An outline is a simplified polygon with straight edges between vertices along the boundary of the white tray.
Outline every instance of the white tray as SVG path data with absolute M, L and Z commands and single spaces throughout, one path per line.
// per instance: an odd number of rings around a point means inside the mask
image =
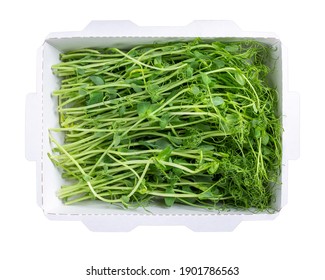
M 232 21 L 195 21 L 187 26 L 177 27 L 140 27 L 128 21 L 93 21 L 84 30 L 76 32 L 53 33 L 48 36 L 39 51 L 38 59 L 37 92 L 27 96 L 26 105 L 26 158 L 36 162 L 37 176 L 37 200 L 44 213 L 49 219 L 58 220 L 80 220 L 90 229 L 96 231 L 128 231 L 140 225 L 183 225 L 195 231 L 231 231 L 243 220 L 268 220 L 276 217 L 287 201 L 287 181 L 288 160 L 297 158 L 299 154 L 299 98 L 297 94 L 288 93 L 286 87 L 286 67 L 285 52 L 280 40 L 273 34 L 241 31 Z M 276 85 L 280 95 L 284 131 L 283 136 L 283 148 L 282 185 L 275 195 L 276 199 L 273 206 L 277 211 L 273 213 L 264 212 L 256 213 L 235 210 L 226 212 L 210 211 L 175 205 L 170 208 L 165 208 L 154 206 L 147 208 L 150 213 L 141 208 L 124 210 L 98 201 L 90 202 L 85 205 L 64 205 L 56 194 L 62 183 L 61 175 L 49 159 L 47 153 L 51 151 L 48 135 L 48 128 L 58 126 L 58 121 L 55 111 L 55 100 L 51 95 L 52 91 L 60 86 L 57 78 L 52 73 L 51 66 L 59 61 L 59 53 L 69 50 L 86 47 L 105 47 L 109 46 L 122 47 L 130 47 L 140 44 L 162 41 L 176 41 L 189 39 L 198 37 L 205 38 L 234 40 L 242 38 L 250 38 L 276 46 L 278 50 L 273 54 L 277 57 L 276 68 L 271 79 Z

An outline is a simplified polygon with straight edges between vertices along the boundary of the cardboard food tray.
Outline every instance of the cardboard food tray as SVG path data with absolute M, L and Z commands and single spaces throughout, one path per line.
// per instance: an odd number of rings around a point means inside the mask
M 287 199 L 287 161 L 298 157 L 299 139 L 299 101 L 298 96 L 292 93 L 288 94 L 285 83 L 285 52 L 280 40 L 273 34 L 241 31 L 232 21 L 196 21 L 186 26 L 178 27 L 140 27 L 128 21 L 93 21 L 84 30 L 76 32 L 53 33 L 48 36 L 39 51 L 38 59 L 37 92 L 28 95 L 26 103 L 26 156 L 29 160 L 36 161 L 37 200 L 45 215 L 51 220 L 69 220 L 81 221 L 90 229 L 96 231 L 128 231 L 140 225 L 174 225 L 185 226 L 195 231 L 231 231 L 243 220 L 267 220 L 274 219 L 286 203 Z M 123 209 L 98 201 L 87 202 L 77 205 L 64 205 L 56 194 L 63 182 L 60 172 L 52 163 L 47 155 L 51 150 L 48 134 L 48 129 L 52 127 L 58 127 L 58 117 L 56 111 L 56 99 L 50 94 L 60 87 L 60 80 L 52 74 L 51 66 L 59 62 L 59 54 L 69 50 L 92 47 L 98 48 L 105 47 L 116 47 L 127 49 L 137 45 L 156 42 L 184 41 L 193 39 L 198 37 L 208 40 L 229 40 L 252 39 L 272 45 L 275 51 L 272 58 L 277 63 L 269 81 L 277 88 L 280 95 L 280 110 L 284 129 L 282 143 L 283 153 L 281 179 L 282 184 L 276 189 L 275 200 L 272 206 L 276 211 L 268 212 L 240 211 L 236 210 L 218 211 L 210 211 L 182 205 L 175 205 L 169 208 L 154 205 L 144 209 L 140 207 L 136 209 Z

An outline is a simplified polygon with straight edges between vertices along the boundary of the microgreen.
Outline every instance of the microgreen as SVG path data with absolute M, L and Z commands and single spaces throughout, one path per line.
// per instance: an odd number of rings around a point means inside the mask
M 61 78 L 61 87 L 52 94 L 58 98 L 57 109 L 61 127 L 50 129 L 50 141 L 54 146 L 49 156 L 55 166 L 60 169 L 66 184 L 60 187 L 58 195 L 67 205 L 93 199 L 124 206 L 145 206 L 151 203 L 160 203 L 168 207 L 178 204 L 209 209 L 231 208 L 253 208 L 262 210 L 270 208 L 275 188 L 280 184 L 279 179 L 281 168 L 281 120 L 278 114 L 278 92 L 267 83 L 270 70 L 267 65 L 271 48 L 265 44 L 248 40 L 233 42 L 207 42 L 198 39 L 188 42 L 175 42 L 138 46 L 128 50 L 113 48 L 75 50 L 60 55 L 61 62 L 52 66 L 54 74 Z M 55 133 L 64 134 L 63 144 L 56 140 Z

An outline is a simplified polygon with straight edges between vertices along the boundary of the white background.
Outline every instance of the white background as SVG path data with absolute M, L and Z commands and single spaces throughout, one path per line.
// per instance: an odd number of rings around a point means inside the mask
M 63 279 L 91 279 L 85 276 L 85 269 L 93 265 L 119 267 L 144 265 L 148 267 L 161 267 L 176 268 L 180 266 L 240 266 L 240 277 L 229 277 L 229 279 L 325 279 L 324 255 L 325 245 L 324 216 L 325 186 L 324 182 L 325 166 L 324 132 L 325 114 L 325 72 L 324 9 L 321 1 L 249 1 L 210 1 L 206 0 L 192 1 L 146 1 L 142 0 L 130 1 L 82 1 L 36 1 L 2 1 L 0 5 L 0 108 L 1 132 L 0 227 L 0 279 Z M 222 19 L 233 20 L 244 30 L 274 32 L 280 37 L 288 50 L 288 90 L 299 92 L 301 97 L 301 152 L 299 160 L 289 163 L 289 202 L 276 220 L 263 222 L 244 222 L 233 233 L 195 233 L 183 227 L 142 227 L 127 233 L 92 233 L 80 222 L 56 222 L 47 220 L 36 203 L 36 191 L 35 164 L 25 160 L 24 151 L 25 94 L 36 91 L 36 52 L 48 33 L 58 31 L 81 30 L 90 20 L 129 19 L 141 25 L 184 25 L 195 19 Z

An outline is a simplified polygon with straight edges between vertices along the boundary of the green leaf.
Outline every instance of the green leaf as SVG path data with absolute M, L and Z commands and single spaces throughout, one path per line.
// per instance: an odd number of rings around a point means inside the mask
M 167 207 L 171 207 L 174 203 L 176 199 L 175 197 L 166 197 L 164 198 L 165 204 Z M 175 193 L 173 188 L 171 187 L 167 187 L 165 192 L 168 194 L 173 194 Z
M 257 119 L 253 119 L 251 122 L 253 127 L 255 128 L 256 127 L 259 125 L 259 120 Z
M 89 182 L 91 181 L 91 176 L 87 175 L 85 175 L 82 177 L 84 181 Z
M 194 61 L 190 63 L 190 66 L 194 69 L 198 69 L 200 65 L 201 64 L 197 61 Z
M 176 173 L 175 175 L 174 168 L 170 168 L 170 172 L 169 170 L 167 181 L 170 185 L 170 186 L 174 188 L 175 186 L 175 182 L 176 184 L 179 180 L 180 179 L 178 175 Z
M 92 82 L 96 85 L 104 85 L 105 83 L 105 81 L 99 76 L 93 76 L 95 75 L 89 77 Z
M 103 101 L 103 96 L 104 98 L 103 92 L 92 92 L 89 97 L 89 100 L 87 101 L 87 105 L 91 105 L 99 103 Z
M 149 94 L 153 103 L 160 101 L 162 98 L 161 94 L 159 92 L 159 86 L 156 84 L 150 84 L 147 86 L 148 92 Z
M 185 63 L 190 63 L 195 62 L 195 58 L 189 58 L 185 60 L 182 61 Z
M 219 69 L 225 67 L 225 62 L 221 60 L 217 59 L 216 58 L 213 62 L 215 65 L 217 69 Z
M 194 56 L 199 59 L 205 59 L 206 57 L 207 56 L 202 53 L 196 50 L 194 52 Z
M 193 75 L 193 68 L 189 66 L 186 68 L 186 76 L 187 78 L 191 78 Z
M 192 86 L 191 89 L 190 88 L 192 94 L 194 95 L 198 95 L 200 92 L 200 91 L 199 87 L 195 86 Z
M 262 139 L 260 140 L 262 140 L 262 144 L 265 145 L 267 145 L 269 141 L 269 137 L 268 133 L 264 132 L 266 133 L 263 133 Z
M 262 146 L 262 153 L 265 155 L 271 155 L 273 153 L 271 149 L 270 149 L 266 146 Z
M 142 88 L 136 84 L 134 83 L 132 83 L 131 86 L 133 90 L 137 93 L 141 92 L 142 90 Z
M 147 116 L 147 113 L 151 105 L 151 103 L 149 102 L 141 102 L 137 104 L 137 112 L 139 116 L 139 117 L 144 118 Z
M 116 98 L 117 94 L 117 89 L 115 88 L 108 88 L 107 87 L 106 92 L 111 95 L 115 95 Z
M 226 116 L 226 120 L 228 124 L 233 125 L 237 123 L 239 119 L 238 115 L 236 114 L 227 114 Z
M 209 190 L 203 192 L 199 194 L 198 199 L 201 200 L 210 199 L 214 197 L 214 196 L 210 189 L 207 189 Z
M 200 145 L 199 148 L 200 150 L 205 151 L 211 151 L 215 150 L 215 147 L 213 145 L 209 145 L 208 144 L 204 145 Z
M 238 83 L 242 86 L 244 86 L 246 82 L 245 78 L 244 78 L 243 74 L 236 72 L 235 73 L 235 78 Z
M 147 87 L 148 87 L 149 94 L 154 93 L 159 90 L 160 87 L 158 86 L 160 85 L 149 83 Z
M 183 170 L 179 168 L 173 167 L 172 170 L 176 177 L 177 176 L 181 176 L 183 174 Z M 186 161 L 185 164 L 187 163 Z
M 118 98 L 117 100 L 116 97 L 117 99 L 117 94 L 115 93 L 110 93 L 112 94 L 108 94 L 108 96 L 105 96 L 109 99 L 107 100 L 111 100 L 112 104 L 118 104 L 119 102 Z
M 121 195 L 121 200 L 122 204 L 126 207 L 128 207 L 128 202 L 129 204 L 130 199 L 127 195 L 123 195 L 122 197 Z
M 224 99 L 222 97 L 218 96 L 214 97 L 213 96 L 212 101 L 215 106 L 218 106 L 224 103 Z
M 256 127 L 254 131 L 255 136 L 256 138 L 260 138 L 262 134 L 262 131 L 260 127 Z
M 147 193 L 147 187 L 145 183 L 145 179 L 144 178 L 140 184 L 139 188 L 138 188 L 137 192 L 143 195 Z
M 175 146 L 179 146 L 183 144 L 183 140 L 178 137 L 173 136 L 172 137 L 169 133 L 168 138 L 173 145 Z
M 160 152 L 157 157 L 158 160 L 168 161 L 173 149 L 172 148 L 169 144 L 165 149 Z
M 79 68 L 78 67 L 76 71 L 78 75 L 82 75 L 85 74 L 85 69 Z
M 207 170 L 208 172 L 208 174 L 214 174 L 218 171 L 219 167 L 219 163 L 218 161 L 214 161 L 212 162 L 208 162 L 204 163 L 199 166 L 198 165 L 198 170 L 204 171 Z
M 158 56 L 154 58 L 154 65 L 157 67 L 162 67 L 162 57 L 160 56 Z
M 225 48 L 225 50 L 231 53 L 235 53 L 239 51 L 239 49 L 238 45 L 227 45 Z
M 113 147 L 115 147 L 119 145 L 121 141 L 121 137 L 118 133 L 114 133 L 113 140 L 113 145 L 112 143 Z
M 87 95 L 88 93 L 85 89 L 81 88 L 78 90 L 78 93 L 81 95 Z
M 119 116 L 121 117 L 125 114 L 126 110 L 126 108 L 123 104 L 119 109 Z
M 211 80 L 207 74 L 205 73 L 201 73 L 201 77 L 204 84 L 208 86 L 211 82 Z
M 209 168 L 208 171 L 209 174 L 214 174 L 218 171 L 219 167 L 219 162 L 215 161 L 211 163 Z
M 99 138 L 100 138 L 106 135 L 106 133 L 104 132 L 95 132 L 94 135 L 94 137 Z
M 203 131 L 201 132 L 208 131 L 215 129 L 210 126 L 212 125 L 202 123 L 198 123 L 200 124 L 193 125 L 193 128 L 199 131 Z M 195 121 L 194 119 L 193 121 Z
M 160 162 L 157 158 L 153 158 L 153 160 L 155 167 L 163 173 L 164 173 L 165 169 L 166 171 L 166 166 Z
M 166 127 L 169 123 L 170 116 L 167 112 L 165 115 L 164 113 L 160 119 L 160 127 L 161 129 L 165 129 Z
M 159 103 L 152 104 L 149 102 L 139 102 L 137 106 L 137 112 L 140 118 L 146 118 L 157 121 L 158 119 L 158 118 L 150 113 L 154 112 L 160 106 Z
M 155 146 L 159 149 L 164 149 L 169 146 L 171 146 L 171 144 L 167 139 L 163 138 L 160 139 L 155 142 Z

